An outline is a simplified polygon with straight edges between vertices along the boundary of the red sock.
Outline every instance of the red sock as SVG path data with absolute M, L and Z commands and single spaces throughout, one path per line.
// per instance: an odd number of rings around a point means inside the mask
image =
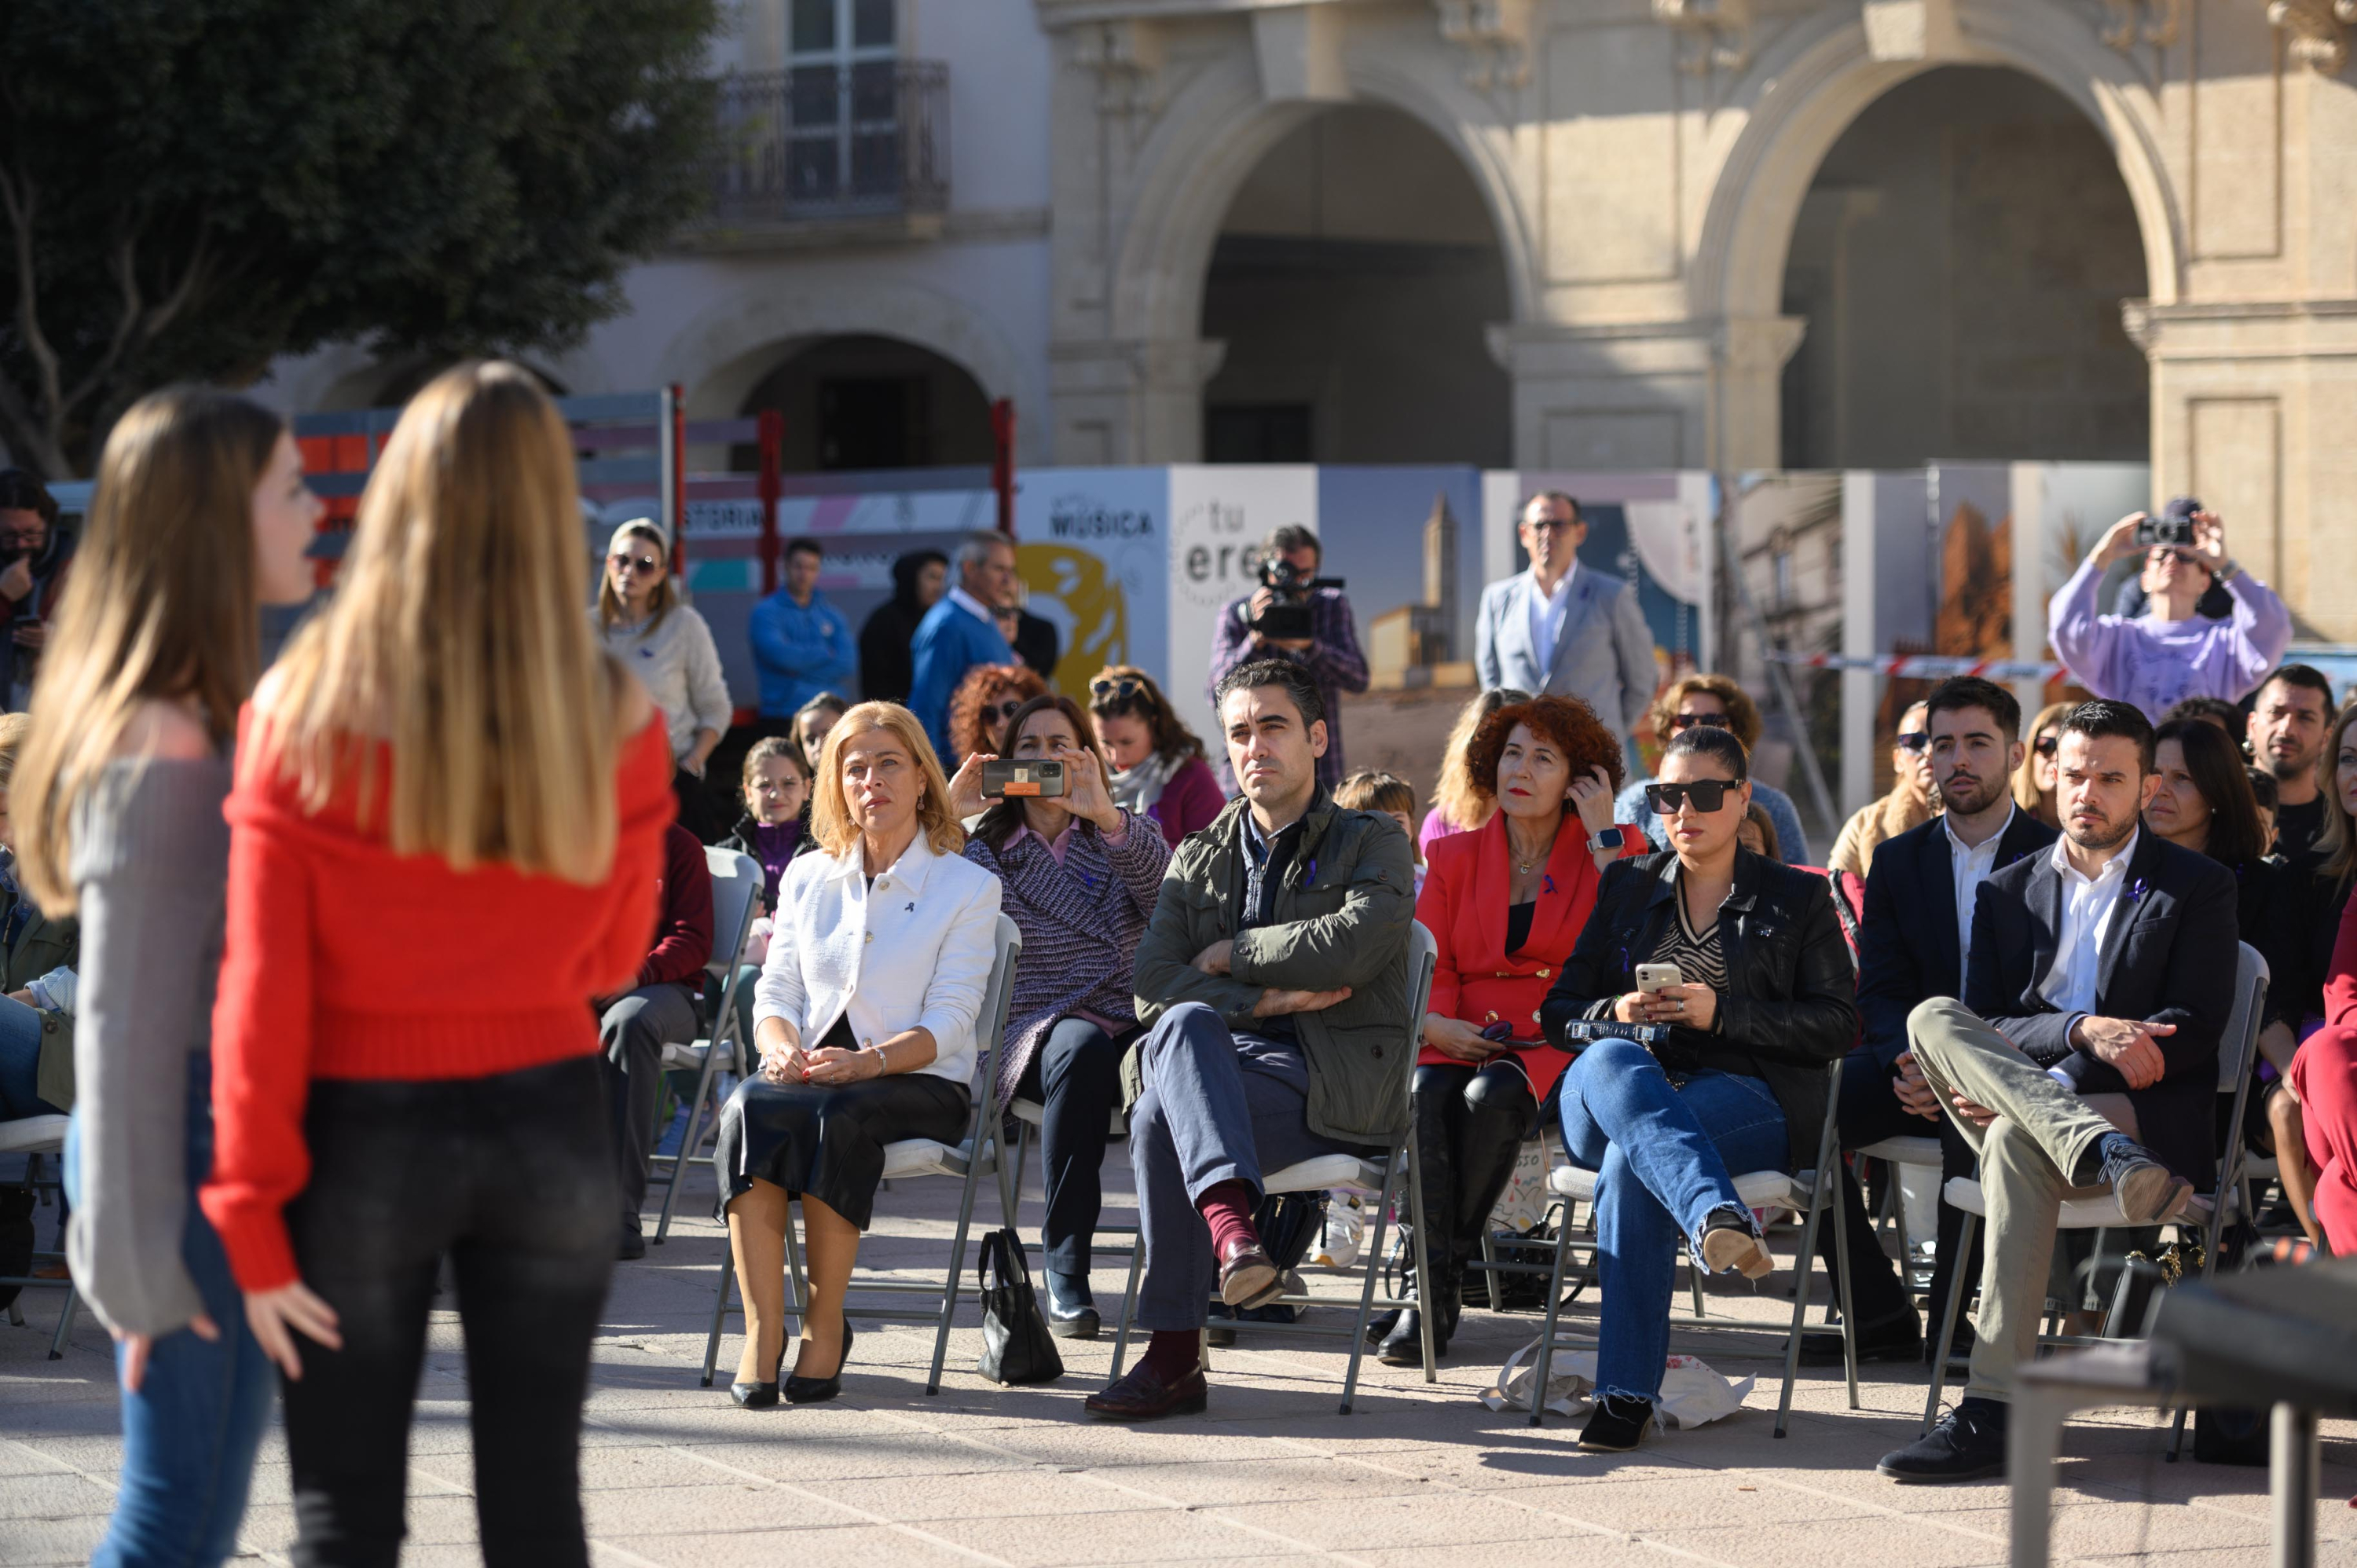
M 1197 1201 L 1197 1208 L 1210 1228 L 1214 1258 L 1224 1256 L 1231 1238 L 1240 1235 L 1257 1246 L 1259 1240 L 1252 1217 L 1255 1199 L 1251 1185 L 1236 1177 L 1211 1187 Z
M 1195 1369 L 1200 1359 L 1200 1330 L 1189 1329 L 1171 1331 L 1153 1330 L 1148 1347 L 1141 1359 L 1141 1366 L 1150 1367 L 1166 1386 L 1175 1383 Z

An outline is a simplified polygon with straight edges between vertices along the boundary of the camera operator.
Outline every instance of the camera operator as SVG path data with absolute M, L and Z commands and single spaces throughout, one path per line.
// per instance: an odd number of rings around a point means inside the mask
M 2173 499 L 2159 517 L 2133 512 L 2110 529 L 2049 606 L 2049 639 L 2072 679 L 2099 697 L 2132 703 L 2155 722 L 2184 698 L 2209 696 L 2236 703 L 2260 685 L 2281 660 L 2292 637 L 2289 613 L 2280 598 L 2227 557 L 2222 521 L 2190 496 Z M 2144 560 L 2140 581 L 2150 605 L 2146 616 L 2133 619 L 2097 613 L 2097 596 L 2104 572 L 2115 562 L 2140 554 Z M 2195 607 L 2213 585 L 2222 587 L 2233 602 L 2232 614 L 2222 621 L 2198 616 Z
M 59 505 L 38 478 L 21 469 L 0 470 L 0 600 L 5 600 L 7 624 L 7 708 L 25 712 L 46 634 L 73 552 L 74 537 L 58 527 Z
M 1368 666 L 1358 643 L 1352 614 L 1340 580 L 1319 577 L 1322 553 L 1318 535 L 1304 526 L 1287 525 L 1273 531 L 1262 543 L 1258 589 L 1228 604 L 1221 613 L 1208 683 L 1213 689 L 1233 669 L 1258 659 L 1281 658 L 1303 666 L 1319 691 L 1329 743 L 1316 765 L 1319 787 L 1331 790 L 1347 774 L 1340 729 L 1340 693 L 1366 692 L 1369 682 Z M 1233 793 L 1233 779 L 1222 779 L 1223 787 Z

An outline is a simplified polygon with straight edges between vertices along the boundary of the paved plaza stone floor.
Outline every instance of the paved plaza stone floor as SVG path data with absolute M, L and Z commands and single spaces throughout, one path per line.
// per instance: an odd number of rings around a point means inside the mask
M 716 1390 L 696 1381 L 724 1237 L 704 1213 L 709 1182 L 668 1244 L 618 1270 L 587 1414 L 581 1473 L 595 1560 L 602 1565 L 876 1564 L 1293 1563 L 1582 1565 L 1963 1565 L 2005 1561 L 2007 1493 L 2002 1483 L 1903 1489 L 1873 1475 L 1874 1460 L 1916 1430 L 1922 1377 L 1868 1368 L 1857 1412 L 1846 1411 L 1839 1376 L 1803 1374 L 1791 1438 L 1771 1438 L 1777 1383 L 1766 1362 L 1717 1364 L 1761 1373 L 1744 1410 L 1716 1424 L 1660 1438 L 1631 1456 L 1581 1455 L 1561 1420 L 1535 1431 L 1478 1402 L 1506 1355 L 1534 1335 L 1534 1319 L 1471 1312 L 1437 1385 L 1367 1359 L 1357 1414 L 1336 1413 L 1346 1359 L 1340 1340 L 1253 1338 L 1214 1355 L 1209 1413 L 1136 1428 L 1091 1422 L 1080 1407 L 1110 1367 L 1111 1338 L 1066 1347 L 1067 1376 L 1050 1386 L 1000 1390 L 978 1377 L 975 1309 L 963 1311 L 940 1394 L 922 1392 L 931 1329 L 852 1317 L 861 1333 L 839 1402 L 743 1412 L 724 1393 L 737 1355 L 733 1319 Z M 59 1296 L 29 1295 L 26 1327 L 0 1327 L 0 1565 L 83 1563 L 102 1535 L 121 1455 L 106 1336 L 85 1314 L 62 1361 L 45 1359 Z M 2266 1562 L 2266 1471 L 2161 1461 L 2166 1434 L 2149 1412 L 2083 1414 L 2065 1434 L 2053 1534 L 2056 1562 L 2246 1566 Z M 437 1312 L 412 1440 L 407 1564 L 477 1562 L 462 1349 L 455 1315 Z M 864 1262 L 912 1269 L 946 1255 L 956 1187 L 928 1180 L 883 1195 Z M 2357 1565 L 2357 1423 L 2327 1426 L 2319 1562 Z M 283 1440 L 267 1439 L 242 1540 L 250 1557 L 281 1563 L 293 1533 Z M 1720 1287 L 1711 1311 L 1768 1324 L 1790 1310 L 1782 1267 L 1763 1288 Z M 1109 1262 L 1095 1277 L 1101 1300 L 1116 1299 L 1123 1273 Z M 1584 1299 L 1566 1321 L 1592 1330 L 1593 1306 Z M 1767 1347 L 1767 1336 L 1720 1337 L 1717 1345 Z M 1313 1290 L 1340 1293 L 1340 1277 L 1312 1273 Z M 1117 1149 L 1108 1185 L 1127 1186 Z

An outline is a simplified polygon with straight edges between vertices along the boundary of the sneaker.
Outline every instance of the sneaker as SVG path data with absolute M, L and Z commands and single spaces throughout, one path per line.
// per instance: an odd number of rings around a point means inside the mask
M 2111 1187 L 2127 1221 L 2134 1226 L 2169 1223 L 2184 1211 L 2194 1191 L 2190 1183 L 2169 1169 L 2152 1151 L 2120 1135 L 2107 1139 L 2100 1179 Z
M 1626 1453 L 1638 1447 L 1654 1419 L 1652 1402 L 1633 1396 L 1609 1394 L 1599 1397 L 1588 1422 L 1578 1439 L 1577 1447 L 1587 1452 Z
M 1942 1484 L 1967 1481 L 2002 1474 L 2006 1466 L 2007 1407 L 1990 1401 L 1967 1400 L 1946 1412 L 1931 1433 L 1904 1447 L 1883 1456 L 1877 1467 L 1879 1474 L 1908 1484 Z
M 1337 1270 L 1347 1269 L 1356 1262 L 1362 1248 L 1365 1227 L 1364 1200 L 1359 1194 L 1337 1190 L 1330 1194 L 1318 1242 L 1310 1260 L 1315 1267 Z

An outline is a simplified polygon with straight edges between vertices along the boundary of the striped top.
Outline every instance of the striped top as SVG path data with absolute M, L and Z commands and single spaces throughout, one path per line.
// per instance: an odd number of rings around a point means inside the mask
M 1727 988 L 1727 972 L 1717 924 L 1714 920 L 1699 934 L 1692 927 L 1681 884 L 1675 902 L 1676 918 L 1666 927 L 1649 961 L 1676 964 L 1685 983 L 1702 983 L 1724 996 Z

